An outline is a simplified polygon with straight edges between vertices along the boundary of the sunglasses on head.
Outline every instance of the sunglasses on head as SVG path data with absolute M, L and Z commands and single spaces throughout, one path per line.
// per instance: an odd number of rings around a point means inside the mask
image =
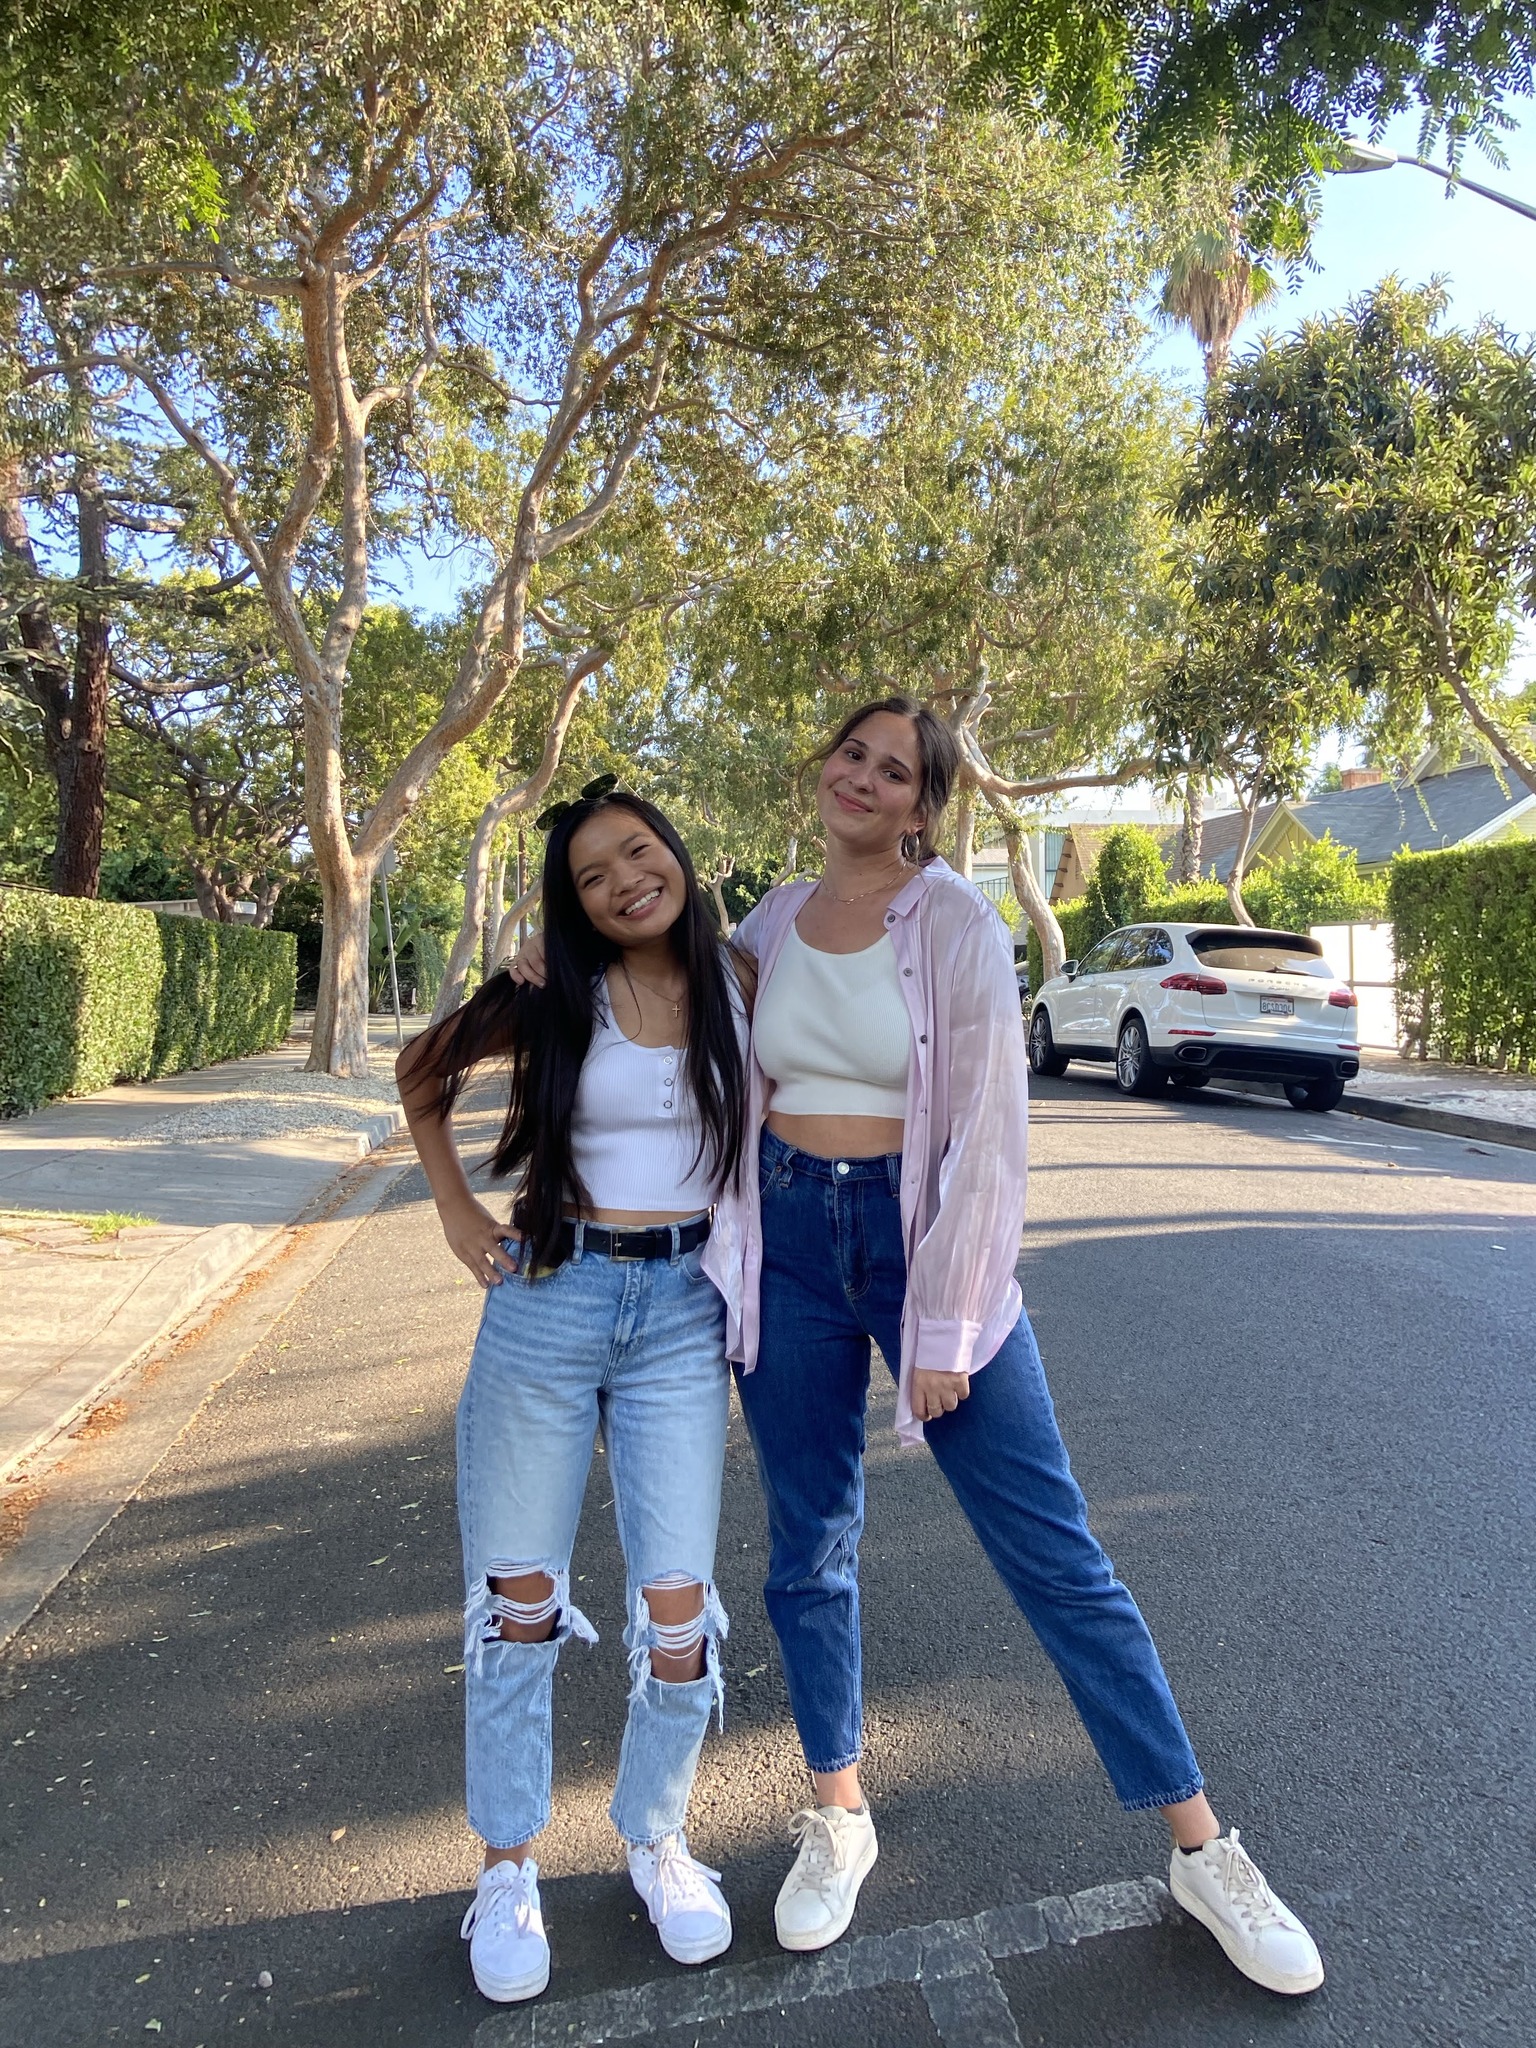
M 610 773 L 596 777 L 583 786 L 577 799 L 557 802 L 546 807 L 535 819 L 535 828 L 547 833 L 581 804 L 594 801 L 611 794 L 618 787 L 618 776 Z

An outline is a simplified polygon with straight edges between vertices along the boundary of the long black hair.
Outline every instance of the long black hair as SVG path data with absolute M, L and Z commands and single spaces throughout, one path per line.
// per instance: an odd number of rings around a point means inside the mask
M 701 1137 L 696 1161 L 723 1185 L 737 1176 L 745 1124 L 745 1071 L 737 1025 L 734 974 L 685 845 L 661 811 L 637 794 L 616 790 L 573 804 L 555 822 L 547 843 L 542 890 L 546 983 L 542 989 L 517 985 L 506 972 L 494 973 L 456 1014 L 432 1028 L 419 1056 L 423 1071 L 439 1078 L 438 1114 L 448 1116 L 473 1065 L 503 1055 L 510 1065 L 510 1094 L 503 1126 L 490 1160 L 496 1176 L 525 1173 L 515 1217 L 538 1265 L 555 1263 L 562 1215 L 590 1206 L 571 1157 L 570 1129 L 578 1082 L 596 1025 L 599 981 L 623 949 L 597 931 L 585 912 L 571 871 L 570 845 L 575 832 L 602 809 L 626 808 L 667 847 L 684 873 L 684 907 L 668 936 L 686 977 L 688 996 L 687 1076 L 698 1109 Z

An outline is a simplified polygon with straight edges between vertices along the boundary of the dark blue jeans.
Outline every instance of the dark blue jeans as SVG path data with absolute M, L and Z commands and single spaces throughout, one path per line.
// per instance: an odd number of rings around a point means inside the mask
M 761 1150 L 763 1256 L 760 1353 L 755 1371 L 737 1377 L 768 1504 L 772 1552 L 764 1599 L 780 1644 L 797 1727 L 810 1769 L 830 1773 L 859 1760 L 862 1736 L 858 1547 L 864 1517 L 863 1452 L 872 1338 L 895 1372 L 906 1275 L 899 1202 L 900 1156 L 832 1161 L 798 1152 L 765 1130 Z M 1204 1783 L 1147 1626 L 1087 1524 L 1028 1321 L 1023 1314 L 997 1355 L 970 1380 L 970 1397 L 925 1430 L 928 1445 L 991 1561 L 1055 1665 L 1125 1808 L 1150 1809 L 1190 1798 Z

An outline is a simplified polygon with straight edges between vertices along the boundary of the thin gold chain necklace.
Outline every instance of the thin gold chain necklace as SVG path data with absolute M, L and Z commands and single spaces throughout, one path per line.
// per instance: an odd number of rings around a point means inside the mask
M 908 864 L 903 863 L 903 868 L 897 877 L 884 879 L 868 889 L 848 896 L 839 895 L 828 886 L 825 876 L 820 878 L 817 885 L 818 889 L 826 893 L 830 901 L 837 904 L 849 904 L 866 899 L 882 890 L 895 886 L 895 882 L 903 878 Z
M 627 962 L 620 958 L 620 965 L 638 1012 L 640 1007 L 635 992 L 636 981 L 659 1001 L 669 1005 L 674 1022 L 680 1018 L 687 991 L 685 985 L 684 996 L 675 1000 L 642 979 L 633 977 Z

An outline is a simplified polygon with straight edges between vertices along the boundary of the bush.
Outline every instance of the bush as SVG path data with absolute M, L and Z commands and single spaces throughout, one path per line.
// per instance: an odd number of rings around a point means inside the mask
M 1278 865 L 1254 869 L 1244 880 L 1243 898 L 1256 925 L 1303 932 L 1315 924 L 1379 921 L 1387 915 L 1385 885 L 1359 875 L 1353 850 L 1340 847 L 1327 836 Z M 1081 959 L 1090 946 L 1120 924 L 1149 922 L 1229 924 L 1235 922 L 1224 885 L 1211 880 L 1170 887 L 1165 884 L 1147 895 L 1133 914 L 1106 922 L 1109 890 L 1101 890 L 1097 901 L 1092 883 L 1085 897 L 1057 907 L 1068 958 Z M 1032 932 L 1029 945 L 1031 987 L 1039 987 L 1042 973 L 1040 947 Z M 1094 882 L 1104 861 L 1101 853 Z
M 1089 944 L 1123 926 L 1143 921 L 1147 905 L 1167 888 L 1167 877 L 1156 837 L 1143 826 L 1116 826 L 1106 834 L 1088 882 L 1085 900 L 1090 908 L 1093 929 Z
M 1395 928 L 1399 1010 L 1404 1036 L 1422 1055 L 1526 1072 L 1536 1070 L 1536 841 L 1398 856 L 1391 865 L 1387 891 L 1388 909 Z
M 164 963 L 155 914 L 146 910 L 14 889 L 0 890 L 0 1114 L 29 1110 L 56 1096 L 92 1092 L 120 1078 L 143 1079 L 151 1072 Z
M 287 1035 L 293 1014 L 297 946 L 293 935 L 185 917 L 158 916 L 165 969 L 161 986 L 151 1073 L 161 1075 L 206 1065 L 280 1044 Z
M 141 1079 L 270 1047 L 286 1036 L 293 1006 L 294 947 L 291 936 L 152 913 L 137 906 L 57 897 L 41 892 L 0 889 L 0 1115 L 28 1111 L 58 1096 L 90 1093 L 119 1079 Z
M 1322 839 L 1305 844 L 1286 860 L 1249 878 L 1249 883 L 1262 879 L 1270 884 L 1268 905 L 1262 922 L 1284 929 L 1305 932 L 1315 925 L 1382 921 L 1386 914 L 1386 889 L 1383 879 L 1360 877 L 1355 849 L 1341 846 L 1327 833 Z M 1245 902 L 1250 884 L 1245 884 Z

